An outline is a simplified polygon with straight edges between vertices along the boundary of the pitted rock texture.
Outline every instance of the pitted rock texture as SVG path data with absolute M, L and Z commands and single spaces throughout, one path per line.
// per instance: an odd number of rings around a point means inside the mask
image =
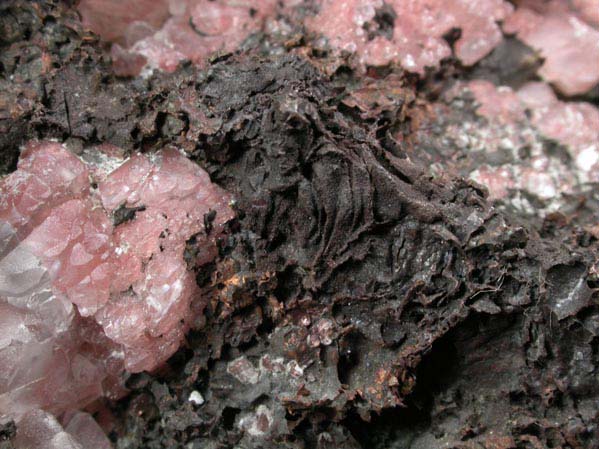
M 236 196 L 240 231 L 227 239 L 226 258 L 217 264 L 215 278 L 205 287 L 219 293 L 209 307 L 207 328 L 192 332 L 190 352 L 174 368 L 176 381 L 149 381 L 137 390 L 138 401 L 153 401 L 173 430 L 166 435 L 157 427 L 141 432 L 139 421 L 130 420 L 128 429 L 144 444 L 158 437 L 164 446 L 182 440 L 225 447 L 300 447 L 310 441 L 326 447 L 327 441 L 353 448 L 379 441 L 378 447 L 389 447 L 390 441 L 369 432 L 364 420 L 385 429 L 383 417 L 404 412 L 415 419 L 422 412 L 446 429 L 442 437 L 426 426 L 426 417 L 409 431 L 415 447 L 460 446 L 465 431 L 474 446 L 499 443 L 523 447 L 533 440 L 543 444 L 563 437 L 583 446 L 595 440 L 596 388 L 584 386 L 591 398 L 580 407 L 543 403 L 543 391 L 554 391 L 553 374 L 571 395 L 580 383 L 576 354 L 562 352 L 554 359 L 538 348 L 546 344 L 556 350 L 566 344 L 579 348 L 593 373 L 592 343 L 595 333 L 594 241 L 582 248 L 575 233 L 541 239 L 535 230 L 515 224 L 487 202 L 482 189 L 471 183 L 445 175 L 434 176 L 409 160 L 401 147 L 382 147 L 364 114 L 347 113 L 349 103 L 309 62 L 292 57 L 269 60 L 242 57 L 213 65 L 200 79 L 182 72 L 177 77 L 178 90 L 161 90 L 173 85 L 168 77 L 156 81 L 154 95 L 166 95 L 167 114 L 174 116 L 192 109 L 212 126 L 191 119 L 185 136 L 199 136 L 200 145 L 188 142 L 190 154 L 208 168 L 215 180 Z M 483 344 L 468 347 L 465 335 L 477 334 L 478 323 L 507 322 L 488 331 L 501 344 L 495 353 Z M 567 326 L 582 315 L 590 317 L 582 330 L 553 339 L 551 325 Z M 455 381 L 433 376 L 452 366 L 469 373 Z M 444 420 L 443 408 L 449 402 L 459 415 L 458 423 Z M 471 382 L 481 386 L 480 394 L 490 399 L 478 404 L 479 393 L 466 394 Z M 198 408 L 187 399 L 197 389 L 206 401 Z M 445 346 L 470 348 L 444 359 Z M 495 376 L 501 374 L 506 391 L 493 390 Z M 557 417 L 550 427 L 540 410 L 549 410 Z M 580 420 L 573 430 L 569 426 L 571 413 L 580 413 Z M 546 360 L 549 372 L 536 368 L 536 360 Z M 522 421 L 507 420 L 511 412 L 527 418 Z M 501 371 L 495 361 L 514 365 Z M 563 282 L 576 273 L 576 282 Z

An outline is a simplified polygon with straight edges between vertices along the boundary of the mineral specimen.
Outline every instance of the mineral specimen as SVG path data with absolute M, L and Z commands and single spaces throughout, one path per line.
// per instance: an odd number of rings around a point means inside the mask
M 190 305 L 197 292 L 194 276 L 183 257 L 187 241 L 193 237 L 199 249 L 194 264 L 199 266 L 211 261 L 216 254 L 215 239 L 222 231 L 222 225 L 232 217 L 228 194 L 210 182 L 208 175 L 174 148 L 150 156 L 139 154 L 124 159 L 116 149 L 104 146 L 83 152 L 80 158 L 71 153 L 62 144 L 51 142 L 30 143 L 22 154 L 17 170 L 0 181 L 0 318 L 5 332 L 0 341 L 0 414 L 17 418 L 37 407 L 56 413 L 81 406 L 104 394 L 116 396 L 121 392 L 118 378 L 124 368 L 131 372 L 154 369 L 177 350 L 193 317 Z M 204 298 L 195 310 L 203 309 Z
M 432 0 L 391 1 L 373 0 L 316 1 L 320 9 L 318 14 L 305 20 L 306 27 L 316 35 L 324 35 L 333 48 L 358 54 L 359 63 L 376 66 L 398 61 L 408 71 L 423 73 L 426 67 L 437 67 L 442 59 L 452 56 L 452 49 L 445 37 L 459 28 L 461 34 L 455 43 L 455 55 L 466 65 L 472 65 L 489 53 L 503 38 L 497 22 L 506 18 L 512 12 L 512 6 L 503 0 L 487 0 L 475 4 L 465 0 L 454 0 L 447 2 Z M 79 7 L 84 23 L 106 39 L 115 42 L 111 50 L 116 72 L 122 75 L 138 75 L 140 71 L 158 68 L 167 71 L 173 71 L 182 60 L 189 60 L 202 66 L 208 57 L 216 52 L 229 52 L 237 49 L 247 36 L 263 28 L 265 19 L 276 16 L 277 8 L 297 6 L 297 1 L 289 0 L 277 3 L 273 0 L 263 0 L 256 2 L 224 0 L 160 0 L 151 14 L 144 10 L 144 0 L 138 0 L 127 7 L 110 8 L 112 1 L 98 0 L 85 0 Z M 168 8 L 169 17 L 161 24 L 165 8 Z M 114 15 L 118 19 L 112 26 L 110 20 Z
M 487 119 L 488 128 L 480 134 L 489 136 L 486 147 L 488 159 L 512 159 L 513 162 L 499 165 L 484 163 L 471 173 L 471 177 L 487 187 L 491 199 L 506 199 L 511 191 L 524 191 L 544 200 L 550 200 L 562 193 L 570 193 L 572 189 L 572 172 L 561 161 L 552 159 L 545 154 L 542 146 L 538 145 L 534 134 L 531 136 L 527 126 L 526 106 L 512 89 L 506 86 L 498 87 L 488 82 L 476 80 L 467 84 L 467 88 L 473 93 L 477 106 L 477 113 Z M 529 155 L 525 158 L 520 154 L 524 145 L 528 145 Z M 493 149 L 498 152 L 497 158 L 492 155 Z M 494 136 L 496 145 L 490 140 Z M 489 133 L 493 129 L 497 134 Z
M 487 0 L 479 2 L 464 0 L 441 1 L 437 0 L 394 0 L 386 2 L 382 0 L 323 0 L 318 16 L 306 19 L 306 26 L 314 32 L 322 34 L 328 38 L 328 43 L 334 48 L 356 53 L 361 63 L 374 66 L 385 65 L 391 62 L 399 62 L 404 69 L 423 74 L 426 67 L 437 67 L 442 59 L 452 56 L 452 49 L 443 37 L 455 29 L 461 30 L 461 34 L 455 43 L 455 55 L 466 65 L 472 65 L 489 53 L 502 39 L 502 34 L 496 22 L 505 19 L 512 11 L 511 5 L 503 0 Z
M 131 259 L 131 276 L 142 273 L 136 286 L 111 286 L 109 299 L 94 313 L 94 303 L 80 305 L 91 313 L 85 318 L 61 290 L 56 290 L 79 324 L 72 340 L 104 336 L 104 344 L 75 346 L 69 356 L 87 347 L 80 367 L 94 363 L 96 351 L 105 350 L 122 365 L 126 348 L 110 339 L 96 321 L 117 296 L 143 297 L 154 287 L 142 282 L 152 261 L 173 250 L 166 232 L 151 260 L 146 256 L 155 245 L 151 224 L 144 214 L 163 205 L 147 205 L 104 182 L 127 162 L 116 148 L 93 146 L 107 141 L 134 155 L 127 165 L 146 179 L 146 163 L 161 165 L 154 155 L 139 159 L 135 149 L 158 148 L 171 141 L 203 161 L 214 179 L 235 195 L 239 216 L 211 268 L 196 271 L 202 290 L 212 294 L 204 325 L 188 335 L 188 345 L 160 372 L 129 377 L 130 398 L 106 404 L 116 419 L 111 434 L 117 448 L 344 448 L 592 448 L 599 441 L 598 366 L 599 311 L 597 305 L 599 231 L 576 228 L 580 209 L 536 223 L 484 198 L 482 187 L 466 179 L 477 166 L 522 168 L 511 173 L 563 174 L 570 186 L 578 181 L 570 148 L 544 136 L 533 122 L 536 109 L 521 102 L 519 88 L 531 79 L 532 69 L 495 81 L 511 89 L 481 84 L 445 103 L 444 94 L 456 80 L 484 78 L 482 71 L 448 65 L 417 83 L 394 64 L 384 70 L 372 70 L 376 83 L 354 70 L 320 73 L 321 64 L 347 63 L 309 37 L 292 39 L 287 50 L 307 57 L 293 57 L 268 34 L 255 39 L 269 55 L 246 51 L 213 60 L 206 72 L 187 65 L 177 72 L 134 81 L 112 77 L 99 45 L 59 11 L 76 2 L 9 0 L 0 3 L 0 31 L 0 101 L 10 108 L 0 116 L 0 171 L 14 171 L 14 150 L 29 138 L 62 137 L 85 162 L 93 193 L 66 197 L 53 210 L 70 201 L 92 202 L 108 215 L 112 249 Z M 63 427 L 44 430 L 53 439 L 80 442 L 77 420 L 71 424 L 69 411 L 57 419 Z M 13 425 L 0 421 L 0 446 L 14 446 L 15 434 L 28 427 L 22 417 Z M 428 150 L 440 157 L 434 176 L 409 162 Z M 184 260 L 203 259 L 203 234 L 190 238 Z M 15 323 L 1 339 L 26 339 L 28 330 Z M 384 6 L 374 19 L 385 35 L 391 11 Z M 442 103 L 434 122 L 424 123 L 422 110 L 437 108 Z M 126 245 L 139 219 L 139 248 Z M 121 195 L 118 202 L 104 207 L 103 196 Z M 533 197 L 528 205 L 535 215 L 542 203 Z M 303 12 L 316 13 L 316 1 L 308 1 Z M 494 64 L 511 65 L 493 50 Z M 99 217 L 94 224 L 98 234 L 106 232 Z M 6 318 L 22 317 L 22 311 L 12 309 Z M 582 196 L 595 211 L 599 210 L 592 197 Z M 550 167 L 531 165 L 542 156 Z M 429 142 L 414 144 L 416 131 Z M 121 173 L 137 189 L 137 178 Z M 5 246 L 21 246 L 19 235 Z M 101 258 L 101 245 L 90 255 Z M 55 293 L 48 274 L 48 292 Z M 517 197 L 508 189 L 507 201 Z M 459 38 L 453 30 L 448 42 Z

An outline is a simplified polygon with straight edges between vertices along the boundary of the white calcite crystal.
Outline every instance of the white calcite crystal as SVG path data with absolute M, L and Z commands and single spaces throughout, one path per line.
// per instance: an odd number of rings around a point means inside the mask
M 207 300 L 199 297 L 194 275 L 183 258 L 187 240 L 194 237 L 199 249 L 195 265 L 205 264 L 217 256 L 215 242 L 225 223 L 233 217 L 229 195 L 210 181 L 208 174 L 174 148 L 150 156 L 138 154 L 126 159 L 108 147 L 99 148 L 99 157 L 92 161 L 77 157 L 60 144 L 53 142 L 35 142 L 24 148 L 16 171 L 0 180 L 0 323 L 3 331 L 0 337 L 0 416 L 39 425 L 41 409 L 59 416 L 66 411 L 79 408 L 104 395 L 118 397 L 123 391 L 119 381 L 124 370 L 135 372 L 155 369 L 178 349 L 194 316 L 190 306 L 193 298 L 201 304 L 193 309 L 198 313 Z M 44 441 L 35 447 L 78 447 L 65 432 L 57 430 L 53 439 L 59 439 L 64 446 Z M 124 211 L 129 214 L 124 221 L 114 218 Z M 207 215 L 213 220 L 206 230 Z

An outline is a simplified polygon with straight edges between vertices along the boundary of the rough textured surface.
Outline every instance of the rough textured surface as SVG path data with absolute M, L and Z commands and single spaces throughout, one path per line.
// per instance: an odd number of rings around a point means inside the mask
M 252 233 L 239 236 L 232 257 L 240 265 L 232 271 L 244 273 L 242 285 L 234 274 L 218 306 L 226 317 L 237 303 L 241 315 L 233 321 L 230 348 L 209 372 L 202 412 L 225 416 L 225 406 L 237 410 L 232 428 L 243 429 L 247 420 L 282 413 L 281 403 L 294 419 L 287 422 L 296 437 L 324 439 L 321 426 L 330 420 L 371 419 L 372 412 L 410 403 L 423 357 L 452 334 L 492 315 L 521 323 L 515 332 L 529 343 L 506 337 L 516 347 L 539 344 L 526 337 L 532 328 L 546 339 L 558 292 L 548 293 L 541 286 L 572 275 L 585 264 L 569 259 L 580 251 L 538 241 L 534 233 L 509 223 L 485 202 L 477 188 L 461 181 L 433 180 L 398 154 L 380 147 L 367 127 L 338 112 L 326 82 L 305 62 L 283 59 L 273 63 L 251 61 L 214 66 L 198 94 L 219 118 L 236 106 L 242 109 L 215 131 L 209 131 L 199 154 L 214 163 L 215 178 L 237 194 L 239 208 L 246 214 L 240 225 Z M 470 418 L 475 440 L 487 445 L 499 436 L 524 441 L 529 437 L 497 410 Z M 263 420 L 277 425 L 264 427 L 260 437 L 245 431 L 240 446 L 289 444 L 277 418 Z M 576 438 L 585 444 L 592 440 L 591 416 L 595 416 L 592 399 Z M 429 447 L 459 441 L 462 430 L 450 426 L 443 439 L 429 434 Z M 513 395 L 538 375 L 523 362 Z M 591 297 L 583 282 L 576 310 L 590 306 Z M 244 385 L 249 398 L 228 396 L 229 388 Z M 476 395 L 454 406 L 468 414 Z M 565 407 L 554 416 L 567 427 L 570 414 Z M 261 316 L 270 318 L 266 337 L 260 337 Z M 529 420 L 542 419 L 531 404 Z M 322 410 L 322 418 L 307 411 L 316 405 Z M 261 126 L 252 129 L 238 123 L 253 123 L 252 116 Z M 520 357 L 531 361 L 537 356 L 524 350 Z M 256 287 L 248 278 L 248 267 L 256 275 Z M 203 334 L 210 342 L 219 332 L 215 330 Z M 189 97 L 184 83 L 181 91 L 170 95 Z M 253 306 L 248 301 L 257 296 L 265 299 Z M 512 408 L 506 392 L 500 403 Z M 528 322 L 527 314 L 533 313 L 541 321 Z M 220 91 L 220 103 L 209 102 Z M 187 366 L 190 371 L 197 362 L 192 359 Z M 482 345 L 478 357 L 486 359 Z M 541 381 L 539 393 L 549 385 Z M 285 232 L 282 223 L 292 223 Z M 479 377 L 490 372 L 481 368 Z
M 0 146 L 3 154 L 14 155 L 13 145 L 33 137 L 56 137 L 83 151 L 103 142 L 117 145 L 128 153 L 155 152 L 171 143 L 186 150 L 220 185 L 235 194 L 238 219 L 220 248 L 220 259 L 196 275 L 199 290 L 211 298 L 201 322 L 192 324 L 187 346 L 176 353 L 159 373 L 133 375 L 126 381 L 131 395 L 98 409 L 96 416 L 119 448 L 418 448 L 533 449 L 549 447 L 575 449 L 597 446 L 598 393 L 597 388 L 597 234 L 576 225 L 578 210 L 538 221 L 501 211 L 488 201 L 483 188 L 457 176 L 450 157 L 442 158 L 435 174 L 415 164 L 423 154 L 467 156 L 457 140 L 440 141 L 444 124 L 470 121 L 484 132 L 488 124 L 469 99 L 448 99 L 443 122 L 422 127 L 454 77 L 464 78 L 485 72 L 443 66 L 439 72 L 416 83 L 401 72 L 374 72 L 375 78 L 355 77 L 345 62 L 293 41 L 288 51 L 306 56 L 279 55 L 263 59 L 250 51 L 212 61 L 202 72 L 188 66 L 176 73 L 129 81 L 114 79 L 92 42 L 84 44 L 73 30 L 69 62 L 42 73 L 7 65 L 2 99 L 20 95 L 29 84 L 9 75 L 24 71 L 45 86 L 27 108 L 2 123 L 20 131 Z M 23 34 L 9 46 L 42 48 L 66 27 L 63 14 L 51 9 L 56 25 L 41 20 L 29 30 L 33 43 Z M 495 73 L 519 87 L 529 81 L 535 65 L 514 57 L 513 64 Z M 48 10 L 15 1 L 20 16 L 48 17 Z M 550 154 L 564 154 L 566 167 L 573 167 L 563 147 L 538 140 Z M 15 434 L 10 422 L 0 428 L 0 437 Z M 196 254 L 198 245 L 188 242 L 186 257 Z M 591 197 L 585 197 L 590 212 L 599 210 Z M 482 64 L 493 68 L 496 51 Z

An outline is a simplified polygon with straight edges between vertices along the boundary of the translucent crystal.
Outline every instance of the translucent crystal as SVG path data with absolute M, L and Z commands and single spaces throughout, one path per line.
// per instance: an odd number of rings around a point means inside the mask
M 60 424 L 51 414 L 38 409 L 27 412 L 18 422 L 16 438 L 12 441 L 14 449 L 110 449 L 112 446 L 100 427 L 88 413 L 77 412 L 70 420 L 64 430 Z
M 577 8 L 571 10 L 565 1 L 552 1 L 543 3 L 527 1 L 506 20 L 503 31 L 513 34 L 540 53 L 545 60 L 538 73 L 542 78 L 551 83 L 565 95 L 575 95 L 585 93 L 599 82 L 599 31 L 584 20 L 596 21 L 599 14 L 599 3 L 580 1 Z
M 232 215 L 229 195 L 212 183 L 206 173 L 177 150 L 170 148 L 151 156 L 138 154 L 126 159 L 118 148 L 103 146 L 77 157 L 60 144 L 53 142 L 38 142 L 27 145 L 15 172 L 0 180 L 0 323 L 4 332 L 0 339 L 0 417 L 20 418 L 33 410 L 42 409 L 57 414 L 80 407 L 103 395 L 116 397 L 123 392 L 119 379 L 124 369 L 134 372 L 155 369 L 177 350 L 193 317 L 189 304 L 198 294 L 194 276 L 183 257 L 187 241 L 193 236 L 200 250 L 195 263 L 200 265 L 210 261 L 216 254 L 215 239 Z M 67 447 L 77 447 L 64 432 L 57 432 L 54 438 Z M 205 228 L 207 214 L 213 218 L 210 231 Z M 52 440 L 39 442 L 40 447 L 54 447 Z

